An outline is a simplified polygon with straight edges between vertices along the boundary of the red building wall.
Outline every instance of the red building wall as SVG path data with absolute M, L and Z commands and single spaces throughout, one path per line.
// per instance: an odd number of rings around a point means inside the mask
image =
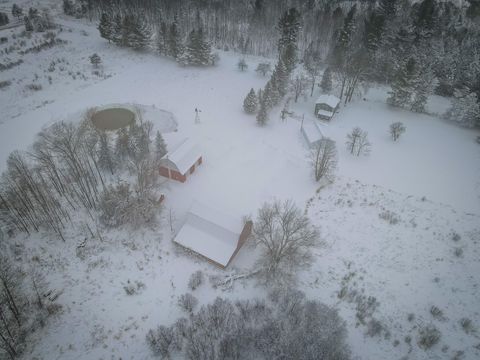
M 202 157 L 200 157 L 189 169 L 185 174 L 181 174 L 180 172 L 174 170 L 168 169 L 168 168 L 164 166 L 160 166 L 159 170 L 159 174 L 162 176 L 184 183 L 187 179 L 187 175 L 191 174 L 196 170 L 196 166 L 200 165 L 203 161 Z

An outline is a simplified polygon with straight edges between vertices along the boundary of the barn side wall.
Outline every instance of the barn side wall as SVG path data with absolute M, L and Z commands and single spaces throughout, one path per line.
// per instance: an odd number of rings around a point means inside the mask
M 169 169 L 163 166 L 162 165 L 159 169 L 159 173 L 160 175 L 177 181 L 182 182 L 182 183 L 186 181 L 186 176 L 175 170 Z
M 243 229 L 239 237 L 236 249 L 235 250 L 228 262 L 226 266 L 227 267 L 231 262 L 241 248 L 247 240 L 250 235 L 252 231 L 253 223 L 252 221 L 247 221 L 245 224 Z

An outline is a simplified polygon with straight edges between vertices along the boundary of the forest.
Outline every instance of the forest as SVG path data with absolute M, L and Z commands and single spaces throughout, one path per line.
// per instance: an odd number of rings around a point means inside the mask
M 293 36 L 295 50 L 289 56 L 295 57 L 292 61 L 302 63 L 313 84 L 318 80 L 321 70 L 327 68 L 333 72 L 342 86 L 341 97 L 348 103 L 359 86 L 374 82 L 392 86 L 389 104 L 416 112 L 424 112 L 427 99 L 430 94 L 454 97 L 453 113 L 445 115 L 465 127 L 479 127 L 480 71 L 479 45 L 480 39 L 480 5 L 474 0 L 460 7 L 456 2 L 428 0 L 412 3 L 407 0 L 351 1 L 272 1 L 265 0 L 247 1 L 146 1 L 142 0 L 126 1 L 82 1 L 75 3 L 64 0 L 65 13 L 99 19 L 101 36 L 122 46 L 129 46 L 139 50 L 147 48 L 175 59 L 185 65 L 211 65 L 218 61 L 211 48 L 269 57 L 281 55 L 281 43 L 285 41 L 285 36 Z M 287 34 L 281 32 L 282 22 L 288 21 L 295 30 Z M 288 19 L 283 17 L 288 9 L 293 10 Z

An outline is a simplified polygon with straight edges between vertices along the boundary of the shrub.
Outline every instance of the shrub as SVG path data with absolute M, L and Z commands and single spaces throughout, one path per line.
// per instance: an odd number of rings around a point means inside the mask
M 11 81 L 7 80 L 3 81 L 0 81 L 0 89 L 6 88 L 7 87 L 11 85 Z
M 183 310 L 188 313 L 192 313 L 195 308 L 198 304 L 198 299 L 191 294 L 190 293 L 186 293 L 186 294 L 181 295 L 178 300 L 178 306 Z
M 43 89 L 41 88 L 43 88 L 41 84 L 37 84 L 34 83 L 26 85 L 26 87 L 28 90 L 35 91 L 39 91 Z
M 397 214 L 391 211 L 387 210 L 386 210 L 379 214 L 379 218 L 380 218 L 388 222 L 389 224 L 394 225 L 398 223 L 399 223 L 400 220 Z
M 130 280 L 127 280 L 127 284 L 123 287 L 127 295 L 135 295 L 139 293 L 145 288 L 145 284 L 144 283 L 139 281 L 135 281 L 134 283 L 130 282 Z
M 390 125 L 389 131 L 393 141 L 397 141 L 402 134 L 406 131 L 406 128 L 403 123 L 399 122 L 395 122 Z
M 429 349 L 439 342 L 441 337 L 441 332 L 433 325 L 428 325 L 419 329 L 419 334 L 418 343 L 419 347 L 425 350 Z
M 200 270 L 198 270 L 191 275 L 188 284 L 188 286 L 192 291 L 199 287 L 203 282 L 203 277 L 204 279 L 203 272 Z
M 436 306 L 432 306 L 430 309 L 430 312 L 432 316 L 438 320 L 442 320 L 446 319 L 444 317 L 443 311 Z
M 461 318 L 459 322 L 461 326 L 465 333 L 469 334 L 475 332 L 475 329 L 472 320 L 468 318 Z

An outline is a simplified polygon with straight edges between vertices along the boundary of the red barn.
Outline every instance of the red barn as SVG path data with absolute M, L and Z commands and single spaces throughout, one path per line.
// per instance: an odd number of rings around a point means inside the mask
M 202 163 L 202 156 L 198 147 L 190 139 L 186 139 L 173 150 L 160 159 L 160 167 L 159 171 L 160 175 L 183 183 L 186 181 L 187 177 L 195 171 L 196 167 Z

